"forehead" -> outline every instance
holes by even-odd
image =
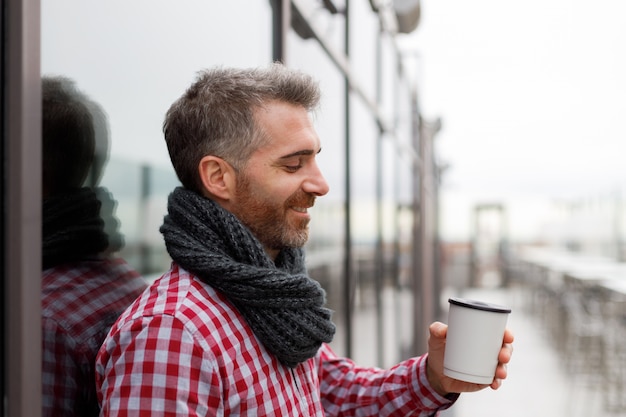
[[[284,153],[289,153],[290,150],[294,152],[305,149],[309,149],[317,152],[321,146],[319,138],[314,128],[311,116],[304,107],[278,101],[273,101],[255,110],[255,118],[258,125],[262,130],[266,137],[264,142],[258,150],[259,152]]]

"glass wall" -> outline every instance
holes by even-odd
[[[292,29],[281,35],[286,39],[285,64],[307,71],[319,79],[323,95],[321,108],[315,116],[316,128],[321,138],[323,151],[317,158],[331,190],[312,210],[311,237],[306,247],[308,272],[325,287],[338,329],[333,345],[338,354],[348,354],[364,365],[388,366],[414,351],[414,320],[415,288],[415,259],[417,229],[415,192],[417,181],[415,89],[402,70],[402,59],[396,47],[393,34],[388,33],[370,2],[332,1],[337,10],[313,0],[292,1]],[[170,262],[159,231],[165,212],[167,196],[179,183],[170,164],[162,132],[163,117],[172,102],[179,97],[201,69],[215,65],[249,67],[268,64],[277,51],[272,50],[279,23],[273,21],[273,9],[286,2],[239,0],[218,3],[194,0],[183,3],[160,0],[111,1],[103,4],[73,0],[40,0],[40,42],[35,53],[40,60],[40,77],[64,77],[105,113],[101,129],[106,141],[97,150],[103,169],[90,183],[110,215],[104,220],[107,234],[118,237],[112,250],[149,281],[166,271]],[[77,162],[68,157],[67,165]],[[31,198],[41,199],[38,191]]]
[[[110,192],[116,204],[116,212],[124,244],[120,254],[144,275],[159,274],[169,264],[158,229],[165,212],[167,196],[177,184],[169,159],[161,129],[165,113],[173,101],[180,96],[201,69],[216,65],[257,66],[271,61],[272,23],[271,9],[267,3],[238,0],[217,4],[198,0],[186,2],[184,6],[168,0],[95,3],[72,0],[53,1],[43,0],[41,4],[41,70],[43,76],[62,76],[71,78],[78,88],[103,108],[107,116],[109,140],[108,162],[99,185]]]

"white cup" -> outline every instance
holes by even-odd
[[[502,346],[504,333],[508,317],[511,312],[510,308],[484,302],[459,298],[449,298],[448,327],[444,357],[444,375],[463,381],[481,384],[491,384],[494,378],[498,360],[498,355]]]

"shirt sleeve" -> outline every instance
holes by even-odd
[[[437,415],[439,411],[450,407],[457,399],[458,395],[443,397],[432,388],[426,377],[426,364],[427,354],[404,361],[389,369],[359,367],[349,359],[337,357],[328,345],[323,345],[318,354],[320,362],[319,366],[320,388],[323,406],[328,416],[384,416],[388,417],[403,416],[425,417]]]
[[[101,416],[116,417],[145,415],[174,416],[219,416],[223,414],[221,395],[221,382],[212,366],[215,362],[207,358],[206,350],[201,348],[190,332],[175,317],[163,316],[143,317],[127,323],[110,334],[99,352],[96,364],[98,395],[101,407]]]

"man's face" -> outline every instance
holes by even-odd
[[[245,168],[237,177],[237,189],[229,210],[245,224],[261,242],[270,255],[275,256],[280,249],[287,247],[302,247],[308,239],[308,227],[310,216],[307,209],[313,206],[316,197],[325,195],[329,188],[316,163],[316,156],[321,149],[319,139],[313,127],[308,113],[304,108],[280,102],[273,102],[264,108],[257,110],[255,115],[257,123],[263,128],[269,139],[266,144],[253,153]]]

